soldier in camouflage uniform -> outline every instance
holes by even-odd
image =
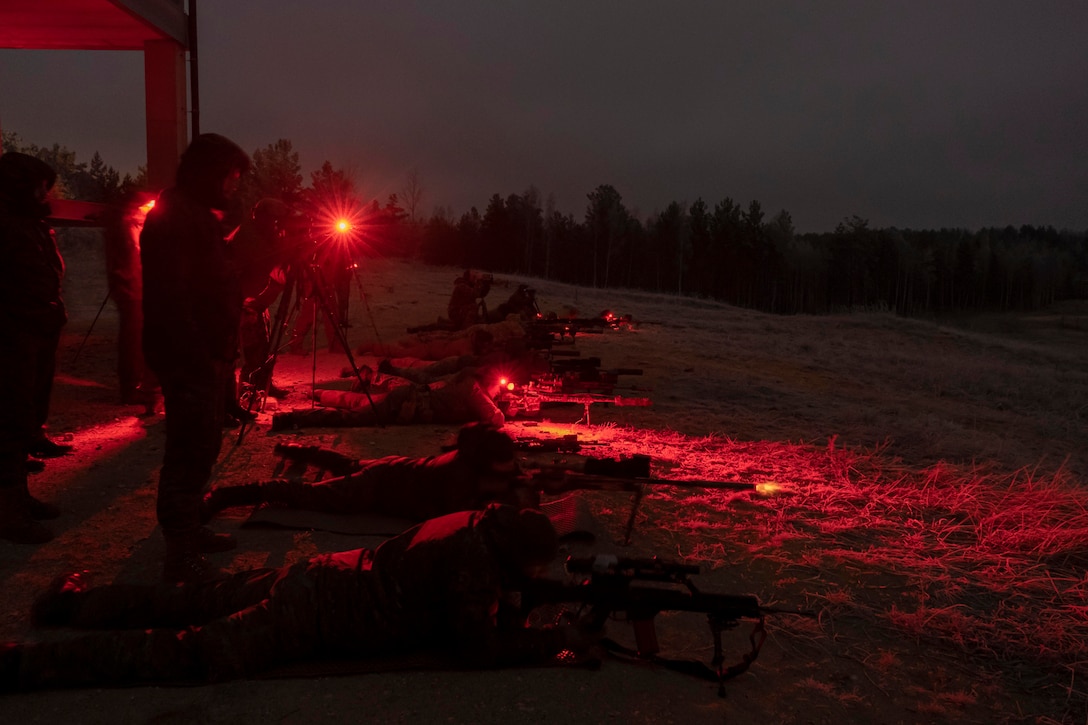
[[[34,604],[36,625],[124,630],[86,634],[58,641],[0,645],[0,690],[18,691],[47,687],[116,685],[147,682],[218,681],[249,676],[291,663],[322,658],[366,657],[417,650],[440,650],[457,658],[458,665],[495,666],[543,662],[565,649],[582,649],[594,636],[576,626],[531,630],[515,619],[505,623],[503,602],[556,554],[556,534],[546,516],[538,512],[494,504],[483,511],[458,512],[419,524],[371,551],[365,549],[321,555],[288,567],[240,572],[224,580],[176,586],[114,585],[86,590],[76,575],[59,582]]]
[[[506,419],[473,370],[465,369],[443,380],[426,385],[409,382],[372,395],[338,390],[320,390],[314,396],[323,408],[295,410],[272,415],[272,432],[304,427],[365,427],[386,424],[440,423],[457,424],[480,422],[501,425]]]
[[[491,424],[470,424],[459,431],[456,449],[434,456],[415,458],[393,456],[356,462],[352,473],[313,483],[279,479],[232,486],[219,486],[204,496],[205,520],[230,507],[271,503],[282,504],[291,508],[343,514],[368,513],[419,521],[466,509],[477,509],[495,501],[533,508],[540,503],[534,491],[517,484],[518,470],[511,438]]]

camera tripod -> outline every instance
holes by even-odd
[[[369,385],[355,359],[347,339],[346,330],[347,299],[337,299],[338,305],[334,308],[330,288],[321,265],[317,258],[319,247],[307,258],[292,261],[288,266],[283,289],[271,325],[271,332],[263,360],[240,384],[242,388],[239,403],[247,412],[263,409],[272,380],[272,373],[283,345],[284,336],[297,316],[304,299],[309,297],[316,303],[313,308],[311,351],[312,357],[311,394],[311,407],[316,386],[316,350],[318,331],[317,321],[319,312],[327,323],[325,331],[334,333],[336,339],[328,341],[331,347],[334,343],[342,350],[358,383],[375,415],[380,416],[369,391]],[[243,419],[236,444],[241,444],[249,422]]]

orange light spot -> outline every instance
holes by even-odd
[[[759,495],[768,496],[772,496],[780,494],[785,494],[791,492],[789,487],[772,481],[756,484],[755,490]]]

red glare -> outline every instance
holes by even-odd
[[[138,207],[139,211],[145,215],[151,211],[154,207],[157,201],[153,199]]]
[[[343,218],[338,220],[335,225],[335,230],[340,233],[345,233],[350,232],[353,228],[353,226],[349,220]]]

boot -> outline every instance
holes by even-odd
[[[224,552],[237,548],[237,540],[233,535],[226,533],[217,533],[206,527],[202,526],[191,535],[193,548],[203,554]]]
[[[11,485],[0,487],[0,538],[19,544],[39,544],[48,542],[54,538],[53,532],[33,519],[29,507],[24,483],[21,487]]]
[[[177,584],[200,584],[228,577],[228,573],[212,564],[197,547],[196,535],[185,534],[166,536],[166,551],[162,577],[165,582]]]
[[[48,587],[31,605],[31,621],[35,627],[62,627],[71,623],[79,603],[79,596],[89,587],[89,571],[69,573],[56,578]]]
[[[201,503],[201,523],[206,523],[226,509],[241,506],[256,505],[262,502],[262,483],[251,483],[232,486],[225,486],[212,489],[205,494]]]
[[[43,435],[32,443],[27,453],[34,458],[53,458],[66,455],[74,449],[73,445],[65,444],[59,444],[49,439]]]
[[[283,413],[274,413],[272,417],[271,432],[277,432],[299,428],[294,414],[289,412]]]
[[[138,386],[137,388],[129,390],[123,393],[121,399],[123,405],[141,405],[144,409],[142,415],[146,417],[156,415],[161,406],[161,398],[160,394],[154,390]]]

